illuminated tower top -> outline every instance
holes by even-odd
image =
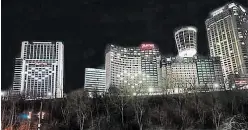
[[[178,51],[180,57],[193,57],[197,52],[197,28],[196,28],[192,26],[185,26],[187,27],[182,27],[178,29],[177,28],[174,34],[177,47]]]

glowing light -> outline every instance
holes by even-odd
[[[184,50],[179,52],[179,56],[182,57],[192,57],[197,53],[196,49],[190,48],[191,49]]]
[[[6,92],[5,91],[1,91],[1,96],[5,96],[6,94]]]
[[[153,92],[153,88],[151,86],[148,90],[149,92]]]
[[[219,86],[219,84],[218,83],[214,83],[214,88],[218,88]]]
[[[38,62],[34,64],[37,65],[44,65],[45,66],[49,64],[45,63],[41,63]]]
[[[197,29],[195,27],[187,26],[189,27],[184,27],[176,31],[175,34],[178,34],[180,32],[189,30],[197,32]]]
[[[33,112],[28,112],[28,114],[27,118],[30,119],[31,119],[32,113]]]
[[[222,7],[216,10],[211,13],[212,16],[215,16],[223,12],[224,8],[225,7]]]
[[[133,93],[134,97],[136,94],[137,93]]]
[[[230,8],[231,8],[235,6],[237,6],[233,3],[232,3],[227,6]]]
[[[240,8],[243,12],[247,12],[246,11],[241,5]]]
[[[49,96],[52,96],[52,93],[50,92],[49,91],[47,95]]]
[[[142,45],[141,43],[140,49],[143,50],[152,50],[154,48],[154,44],[150,43],[143,43]]]

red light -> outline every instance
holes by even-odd
[[[140,47],[141,50],[150,50],[154,49],[154,44],[153,44],[149,42],[147,43],[142,43]]]

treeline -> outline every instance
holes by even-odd
[[[2,107],[1,109],[2,115],[1,119],[3,128],[9,125],[17,124],[20,120],[16,114],[29,111],[37,112],[39,111],[41,102],[42,102],[42,111],[47,113],[46,117],[43,122],[43,126],[47,127],[44,129],[59,130],[138,130],[136,129],[145,130],[186,129],[248,129],[248,94],[247,90],[203,93],[198,93],[171,95],[149,96],[133,96],[109,95],[99,96],[96,94],[91,98],[89,98],[88,94],[82,89],[69,93],[66,99],[58,99],[38,101],[10,100],[10,101],[2,102]]]

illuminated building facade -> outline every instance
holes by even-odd
[[[24,95],[26,99],[49,98],[63,98],[63,81],[64,49],[62,42],[35,42],[23,41],[22,44],[21,56],[18,60],[22,61],[22,65],[22,67],[18,67],[21,63],[16,62],[16,68],[14,74],[14,78],[13,89],[16,93],[18,90],[20,94]],[[21,78],[19,75],[21,74]],[[20,71],[21,68],[21,72]]]
[[[180,57],[193,57],[197,52],[197,29],[195,27],[191,26],[185,26],[187,27],[183,27],[176,30],[174,34],[177,47],[178,51]]]
[[[16,95],[21,94],[19,93],[23,90],[21,90],[22,86],[21,88],[22,84],[22,79],[24,76],[23,77],[24,73],[22,71],[24,66],[23,65],[23,59],[21,58],[16,58],[15,62],[14,73],[13,84],[11,90],[12,94],[18,94]]]
[[[183,57],[177,56],[179,57],[163,57],[161,61],[162,69],[162,76],[165,80],[163,86],[167,86],[167,88],[168,94],[179,93],[189,92],[192,90],[196,90],[205,91],[210,88],[216,87],[218,88],[222,88],[223,86],[223,79],[220,61],[218,58],[204,57]]]
[[[143,43],[138,47],[123,47],[112,45],[111,45],[107,47],[105,63],[106,75],[106,87],[108,88],[111,86],[119,88],[126,87],[130,87],[134,89],[134,90],[138,90],[138,89],[143,92],[156,93],[158,90],[158,85],[159,79],[158,74],[160,63],[160,54],[158,48],[152,43],[147,42],[149,43]]]
[[[243,76],[245,75],[239,76],[241,75],[237,75],[233,74],[235,75],[230,75],[229,78],[230,88],[235,89],[248,89],[248,76]]]
[[[106,71],[103,69],[87,68],[85,70],[85,82],[84,87],[87,91],[91,93],[93,92],[97,92],[97,94],[101,94],[105,92],[106,92]]]
[[[199,56],[195,58],[194,62],[196,62],[197,70],[198,86],[204,88],[206,86],[215,87],[219,88],[224,89],[224,79],[221,65],[220,58],[218,57],[199,57]]]
[[[227,81],[229,74],[235,74],[244,75],[248,73],[248,19],[247,10],[239,4],[233,3],[229,3],[211,12],[209,18],[205,22],[207,32],[210,54],[211,56],[216,57],[216,56],[220,57],[224,76]]]

